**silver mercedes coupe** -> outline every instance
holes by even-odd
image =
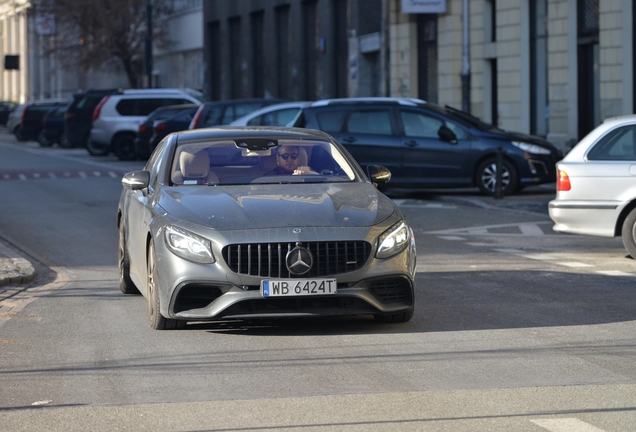
[[[174,133],[165,138],[157,147],[142,170],[128,173],[122,179],[123,188],[118,207],[120,288],[124,294],[143,294],[147,300],[151,327],[155,329],[178,329],[190,322],[244,319],[358,315],[371,315],[383,322],[406,322],[413,317],[415,302],[416,247],[413,232],[399,208],[375,187],[390,180],[391,173],[382,166],[370,166],[366,174],[345,149],[328,134],[313,130],[279,127],[220,127]]]

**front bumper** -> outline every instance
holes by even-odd
[[[161,234],[155,241],[157,256],[157,267],[162,314],[167,317],[185,320],[209,320],[246,318],[353,315],[368,314],[385,314],[403,312],[415,306],[415,288],[416,252],[413,238],[406,249],[394,256],[386,259],[376,259],[374,246],[366,263],[361,269],[330,276],[320,276],[320,278],[337,278],[337,294],[331,295],[280,297],[264,297],[260,291],[261,281],[270,278],[236,273],[227,265],[222,257],[222,245],[212,246],[217,263],[204,265],[187,261],[172,254],[166,247]],[[266,236],[271,240],[272,233],[257,232],[250,235],[250,239],[258,242],[259,235]],[[369,228],[352,228],[347,231],[355,236],[356,231],[369,233]],[[316,230],[316,236],[323,234],[325,230]],[[378,234],[374,232],[368,238],[375,238]]]

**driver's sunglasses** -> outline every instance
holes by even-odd
[[[280,157],[284,160],[288,160],[291,157],[292,160],[296,160],[298,158],[298,154],[296,153],[289,154],[285,153],[277,155]]]

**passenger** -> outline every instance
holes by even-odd
[[[313,174],[318,174],[308,166],[299,166],[300,160],[301,150],[296,146],[283,145],[278,148],[277,157],[276,155],[277,166],[273,169],[269,171],[266,175],[290,175]]]

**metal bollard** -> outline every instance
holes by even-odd
[[[503,149],[500,145],[497,150],[496,176],[496,182],[494,192],[494,199],[502,199],[503,197],[502,177],[503,165]]]

